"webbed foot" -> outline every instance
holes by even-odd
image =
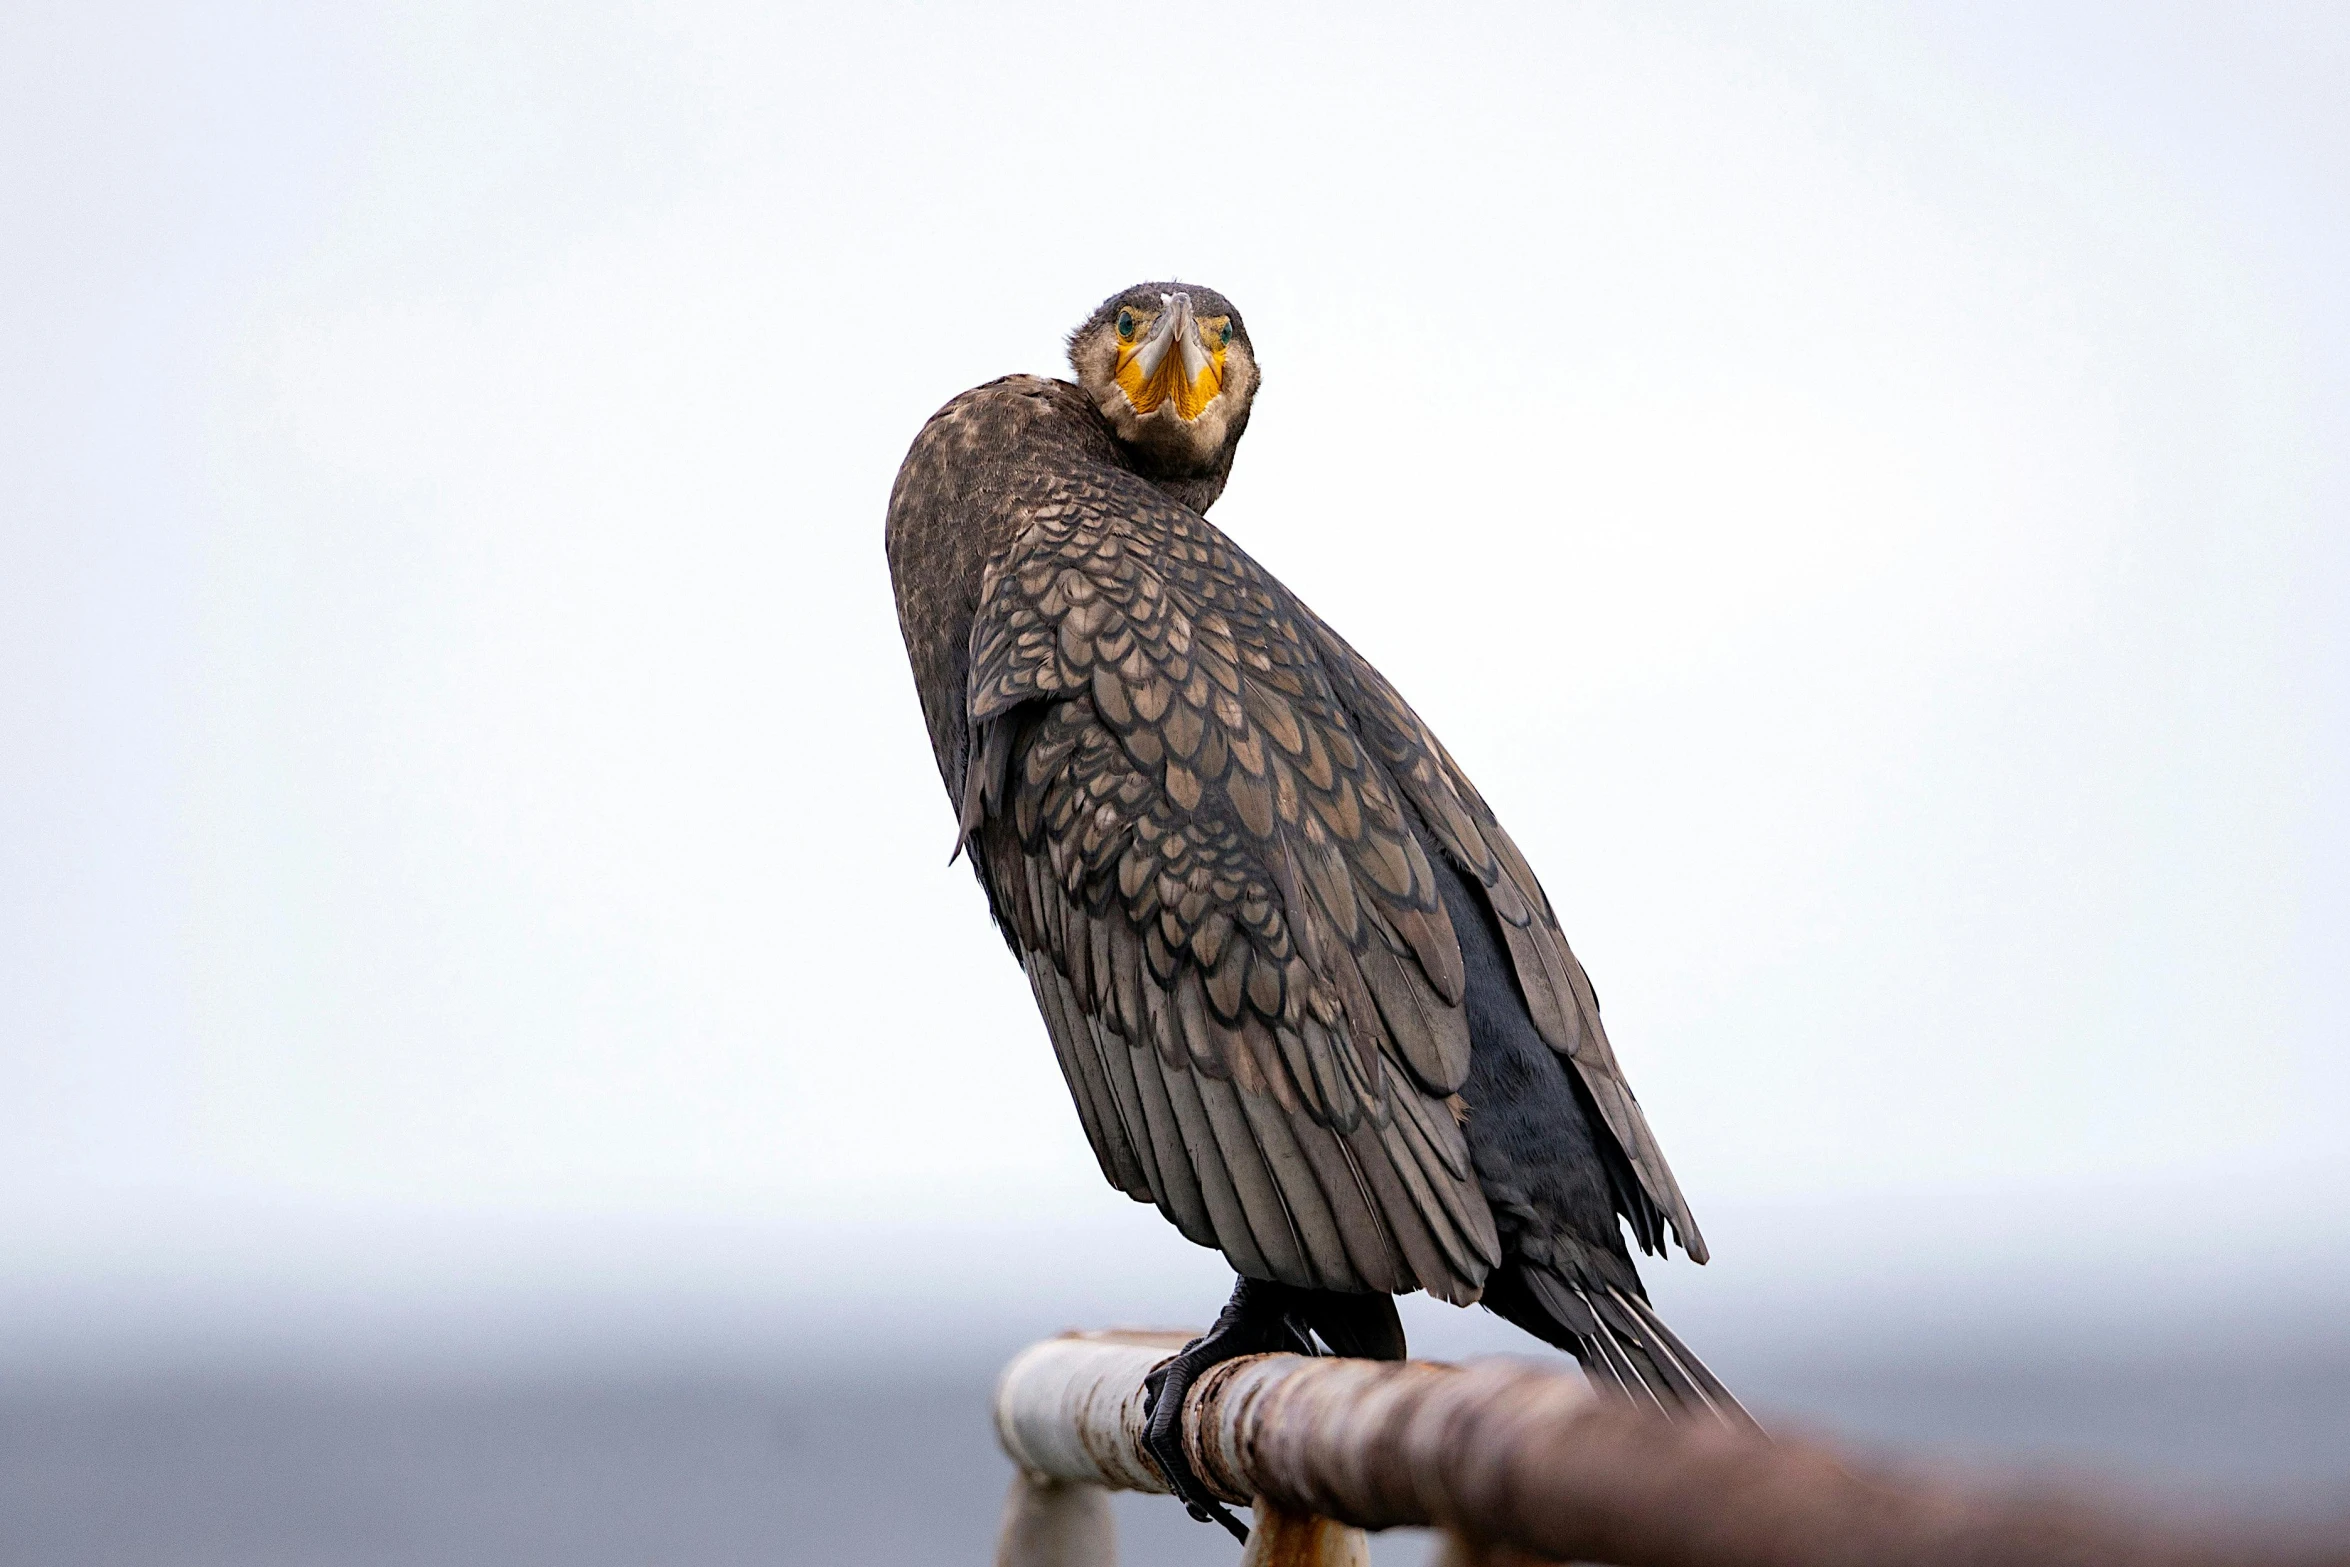
[[[1216,1365],[1253,1354],[1279,1352],[1311,1354],[1315,1352],[1307,1326],[1293,1317],[1296,1292],[1282,1285],[1241,1277],[1213,1327],[1151,1373],[1145,1384],[1149,1400],[1143,1446],[1195,1520],[1219,1523],[1243,1544],[1250,1533],[1197,1475],[1184,1448],[1182,1422],[1185,1399],[1197,1378]]]

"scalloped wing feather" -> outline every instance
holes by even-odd
[[[1316,1287],[1397,1291],[1420,1287],[1457,1302],[1475,1299],[1500,1247],[1454,1112],[1469,1053],[1459,946],[1388,770],[1365,750],[1313,652],[1295,603],[1203,520],[1143,484],[1110,481],[1055,496],[986,571],[972,637],[968,693],[974,728],[961,812],[998,912],[1024,961],[1090,1142],[1113,1185],[1160,1206],[1187,1236],[1220,1247],[1241,1272]]]

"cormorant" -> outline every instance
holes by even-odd
[[[1494,1312],[1576,1357],[1599,1382],[1661,1409],[1745,1423],[1743,1409],[1649,1307],[1617,1221],[1653,1254],[1672,1236],[1699,1263],[1707,1249],[1602,1029],[1596,996],[1532,870],[1452,757],[1378,671],[1203,515],[1225,486],[1260,377],[1242,316],[1212,289],[1143,283],[1106,299],[1068,338],[1076,382],[1012,375],[957,396],[928,421],[901,465],[885,536],[901,627],[938,765],[995,921],[1028,978],[1091,1146],[1108,1181],[1225,1256],[1239,1277],[1225,1311],[1154,1382],[1149,1448],[1194,1513],[1246,1534],[1198,1482],[1180,1448],[1181,1395],[1210,1364],[1268,1348],[1403,1357],[1395,1295],[1415,1289]]]

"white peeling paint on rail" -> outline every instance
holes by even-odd
[[[1146,1400],[1142,1382],[1157,1365],[1181,1348],[1192,1334],[1114,1331],[1067,1335],[1034,1344],[1010,1361],[998,1381],[994,1417],[1001,1447],[1023,1470],[1056,1480],[1087,1483],[1112,1489],[1164,1493],[1168,1488],[1140,1449]]]

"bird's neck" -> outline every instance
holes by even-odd
[[[1183,505],[1203,514],[1220,495],[1228,475],[1228,470],[1196,475],[1151,475],[1146,472],[1142,475]]]
[[[1112,438],[1127,467],[1187,507],[1204,514],[1219,497],[1229,477],[1240,436],[1246,428],[1247,414],[1245,410],[1232,424],[1221,447],[1204,461],[1193,459],[1178,463],[1139,445],[1121,440],[1112,431]],[[1110,429],[1106,419],[1102,428]]]

